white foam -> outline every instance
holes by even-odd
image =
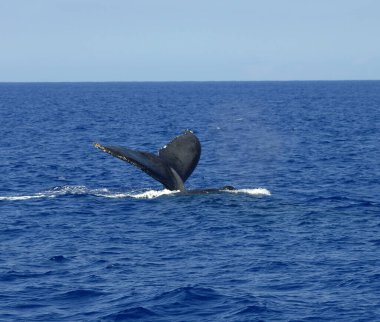
[[[177,193],[179,191],[171,191],[166,189],[162,190],[151,190],[140,192],[142,191],[122,192],[114,192],[110,191],[106,188],[90,189],[84,186],[62,186],[60,187],[56,187],[50,190],[26,195],[4,196],[0,196],[0,200],[9,201],[16,201],[32,199],[43,198],[54,198],[59,196],[70,195],[93,195],[98,197],[113,198],[124,198],[147,199],[151,199],[159,197],[164,195],[168,195]]]
[[[270,196],[271,194],[271,192],[265,188],[254,188],[252,189],[241,189],[231,190],[227,190],[225,191],[231,193],[235,193],[237,194],[239,193],[253,195],[259,196],[257,195]]]
[[[30,195],[12,196],[0,196],[0,200],[8,200],[10,201],[25,200],[39,198],[41,198],[48,197],[44,194],[33,194],[35,195]]]
[[[60,187],[56,187],[50,190],[26,195],[4,196],[0,196],[0,200],[9,201],[16,201],[43,198],[53,198],[66,195],[90,195],[107,198],[123,198],[146,199],[152,199],[167,195],[175,195],[180,191],[171,191],[167,189],[159,190],[138,191],[124,192],[112,192],[106,188],[90,189],[84,186],[62,186]],[[220,191],[223,192],[238,194],[245,194],[259,196],[270,196],[271,192],[264,188],[254,188],[250,189],[246,189],[226,190]]]
[[[173,191],[166,189],[162,190],[151,190],[144,192],[136,194],[130,194],[130,197],[140,199],[150,199],[159,197],[165,195],[170,195],[178,193],[180,191]]]
[[[58,196],[69,195],[78,195],[93,194],[95,195],[108,192],[108,189],[104,188],[100,189],[89,189],[84,186],[62,186],[60,187],[56,187],[50,190],[45,191],[27,195],[5,196],[0,196],[0,200],[6,200],[11,201],[24,200],[42,198],[54,198]]]
[[[170,195],[176,193],[180,191],[172,191],[165,189],[163,190],[150,190],[142,192],[131,192],[125,193],[119,192],[113,193],[108,191],[105,193],[93,193],[94,195],[103,197],[108,198],[125,198],[146,199],[151,199],[159,197],[165,195]]]

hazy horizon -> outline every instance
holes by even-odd
[[[89,81],[85,80],[69,81],[0,81],[0,84],[39,84],[49,83],[53,84],[68,83],[216,83],[243,82],[241,83],[250,82],[299,82],[376,82],[380,81],[380,79],[332,79],[328,80],[320,79],[312,79],[298,80],[293,80],[153,80],[155,81],[147,80],[141,80],[137,81],[131,80],[108,80],[104,81],[100,80],[93,80]]]

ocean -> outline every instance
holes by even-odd
[[[0,83],[0,321],[380,321],[380,81],[302,81],[296,82],[179,82],[83,83]],[[155,152],[186,129],[191,129],[202,143],[202,154],[198,166],[184,185],[189,189],[235,186],[236,191],[191,195],[182,195],[165,190],[162,185],[136,168],[94,148],[94,142]]]

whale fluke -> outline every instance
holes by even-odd
[[[148,152],[133,150],[118,146],[106,146],[96,143],[95,147],[137,167],[164,185],[164,187],[170,190],[176,190],[185,191],[184,183],[194,170],[198,163],[201,152],[201,146],[199,141],[192,131],[187,130],[183,134],[176,137],[169,143],[159,150],[158,155]]]

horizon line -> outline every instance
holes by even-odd
[[[301,80],[303,79],[275,80],[92,80],[64,81],[0,81],[0,84],[43,84],[50,83],[54,84],[69,83],[206,83],[239,82],[347,82],[370,81],[380,81],[380,77],[379,79],[309,79]]]

